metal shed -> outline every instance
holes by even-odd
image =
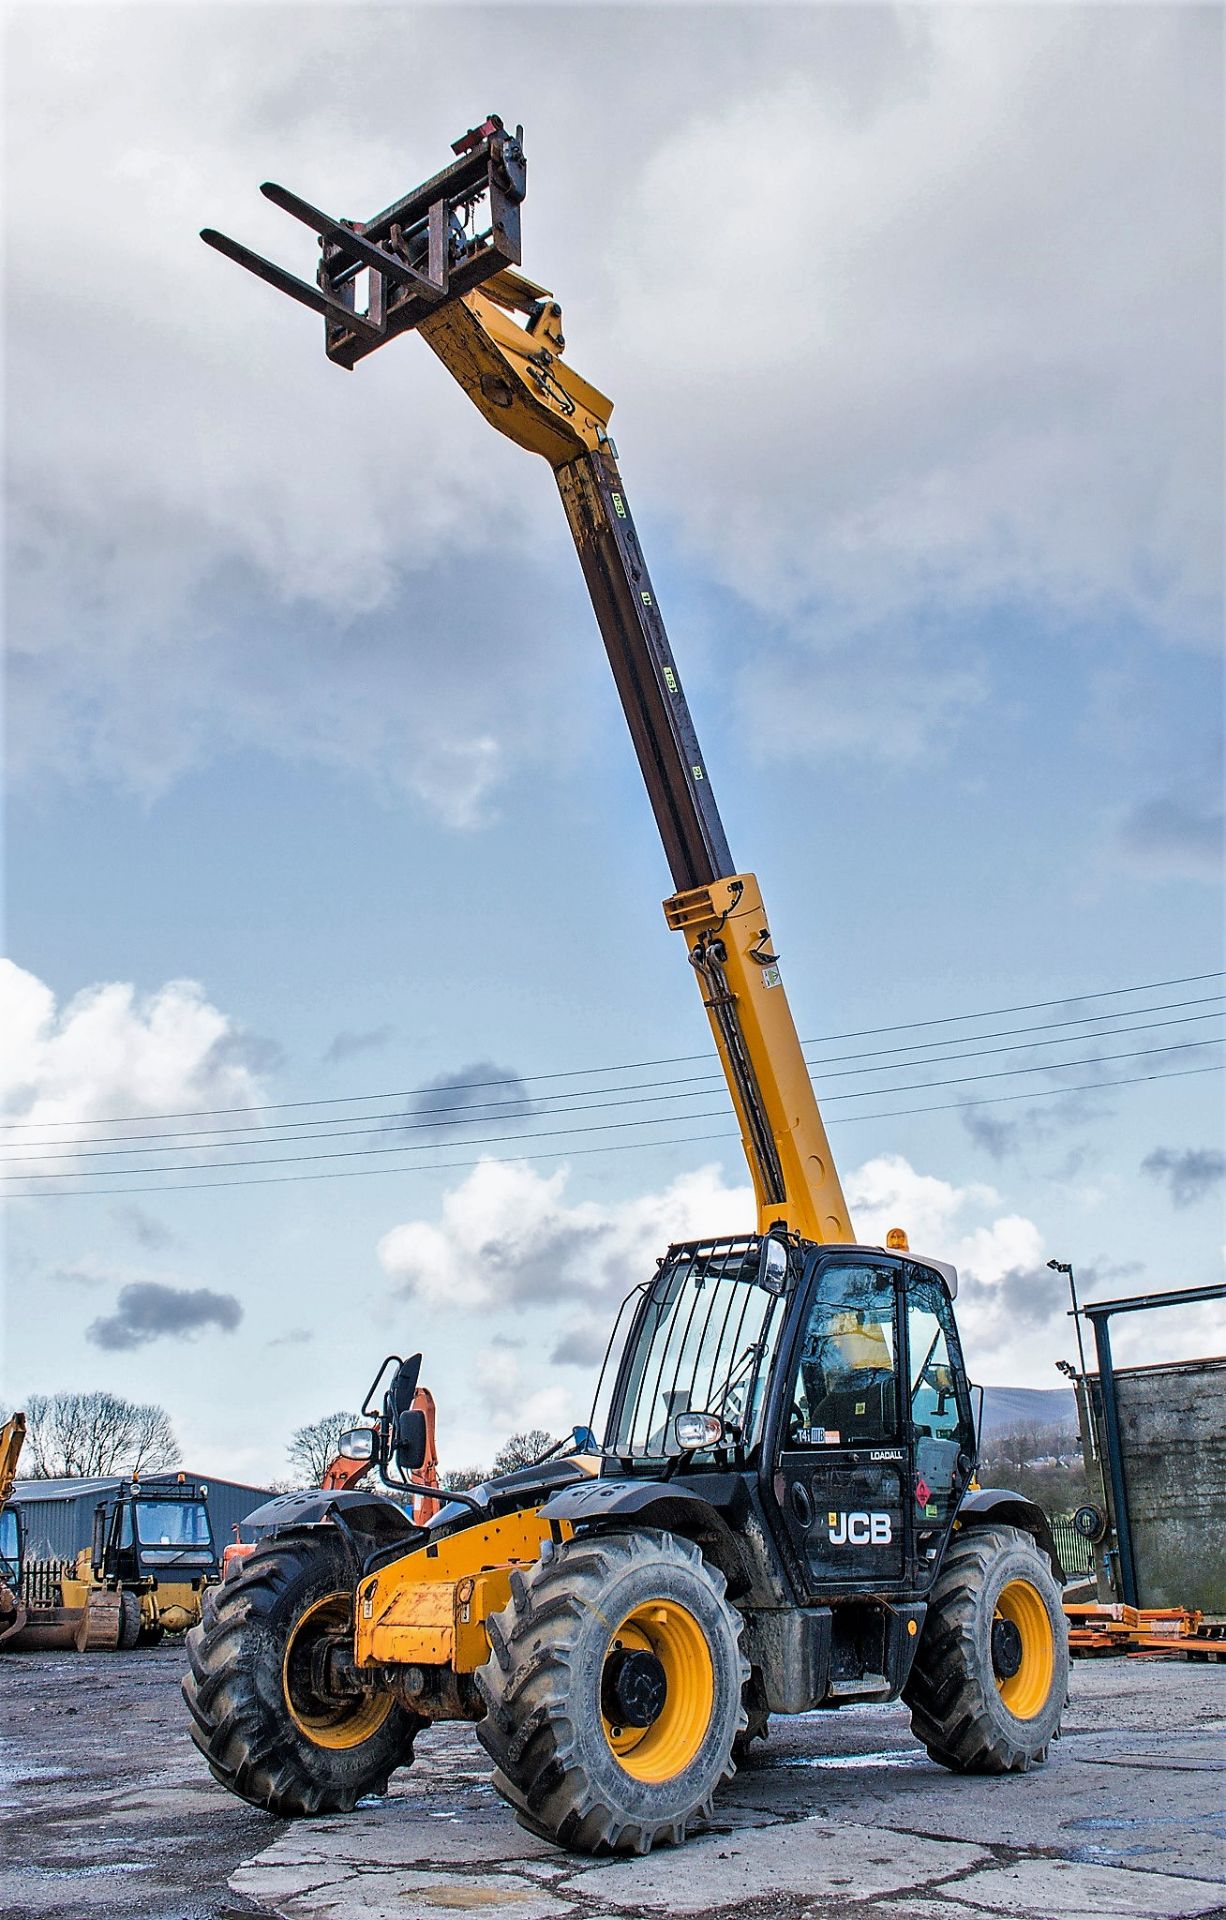
[[[102,1478],[75,1478],[19,1481],[12,1494],[12,1503],[21,1506],[26,1534],[26,1554],[31,1559],[72,1560],[81,1549],[90,1545],[94,1511],[99,1501],[129,1483],[127,1475]],[[215,1542],[220,1551],[234,1539],[234,1526],[273,1495],[270,1490],[185,1470],[182,1476],[204,1488]],[[178,1469],[142,1476],[141,1484],[150,1488],[175,1483],[181,1477]]]

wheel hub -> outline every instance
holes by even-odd
[[[326,1595],[308,1605],[289,1633],[282,1660],[281,1679],[284,1701],[294,1727],[316,1746],[336,1750],[359,1747],[381,1727],[393,1707],[392,1695],[365,1690],[354,1672],[350,1650],[352,1595],[344,1591]]]
[[[1018,1626],[1010,1619],[998,1618],[993,1621],[991,1636],[991,1652],[993,1671],[998,1680],[1008,1680],[1014,1677],[1021,1668],[1023,1656],[1023,1639]]]
[[[647,1728],[653,1725],[663,1711],[668,1691],[664,1667],[654,1653],[636,1649],[615,1649],[605,1664],[602,1682],[602,1709],[605,1719],[615,1727]]]

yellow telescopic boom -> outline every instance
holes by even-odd
[[[324,316],[327,355],[346,368],[401,331],[417,330],[493,427],[549,463],[554,472],[670,866],[675,891],[665,903],[667,923],[685,937],[739,1122],[762,1230],[779,1224],[816,1242],[851,1242],[849,1215],[788,1002],[758,882],[734,868],[681,682],[631,515],[608,427],[613,402],[565,363],[561,308],[551,295],[519,273],[519,209],[527,180],[521,140],[493,116],[459,141],[453,165],[365,224],[334,220],[282,188],[266,184],[265,195],[318,233],[322,250],[316,287],[309,286],[212,229],[201,236],[217,249]],[[364,271],[371,291],[365,314],[356,311],[354,287]],[[489,226],[475,232],[474,207],[485,199]]]

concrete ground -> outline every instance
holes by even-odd
[[[259,1913],[297,1920],[471,1920],[619,1920],[664,1914],[817,1920],[1226,1920],[1226,1667],[1118,1659],[1077,1663],[1064,1735],[1048,1765],[1028,1777],[959,1780],[931,1764],[909,1736],[905,1709],[878,1705],[775,1722],[768,1747],[720,1796],[714,1830],[647,1858],[596,1863],[564,1855],[522,1832],[490,1787],[484,1755],[467,1728],[438,1728],[421,1739],[416,1767],[394,1779],[391,1794],[346,1818],[286,1824],[244,1806],[213,1783],[190,1743],[178,1691],[182,1651],[173,1647],[123,1655],[0,1655],[0,1915],[5,1920],[228,1920]]]

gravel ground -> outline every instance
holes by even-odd
[[[420,1740],[418,1765],[395,1778],[390,1795],[346,1818],[287,1824],[244,1806],[213,1783],[188,1739],[178,1688],[183,1652],[175,1646],[127,1654],[0,1655],[0,1915],[5,1920],[233,1920],[256,1913],[296,1920],[437,1920],[438,1914],[522,1920],[619,1920],[665,1913],[749,1916],[761,1920],[1129,1920],[1226,1919],[1226,1667],[1131,1659],[1078,1662],[1064,1736],[1043,1770],[1002,1780],[958,1779],[931,1765],[909,1736],[904,1708],[875,1705],[775,1722],[763,1755],[722,1793],[714,1831],[646,1859],[595,1863],[564,1855],[523,1833],[490,1788],[483,1753],[467,1728],[439,1727]]]

